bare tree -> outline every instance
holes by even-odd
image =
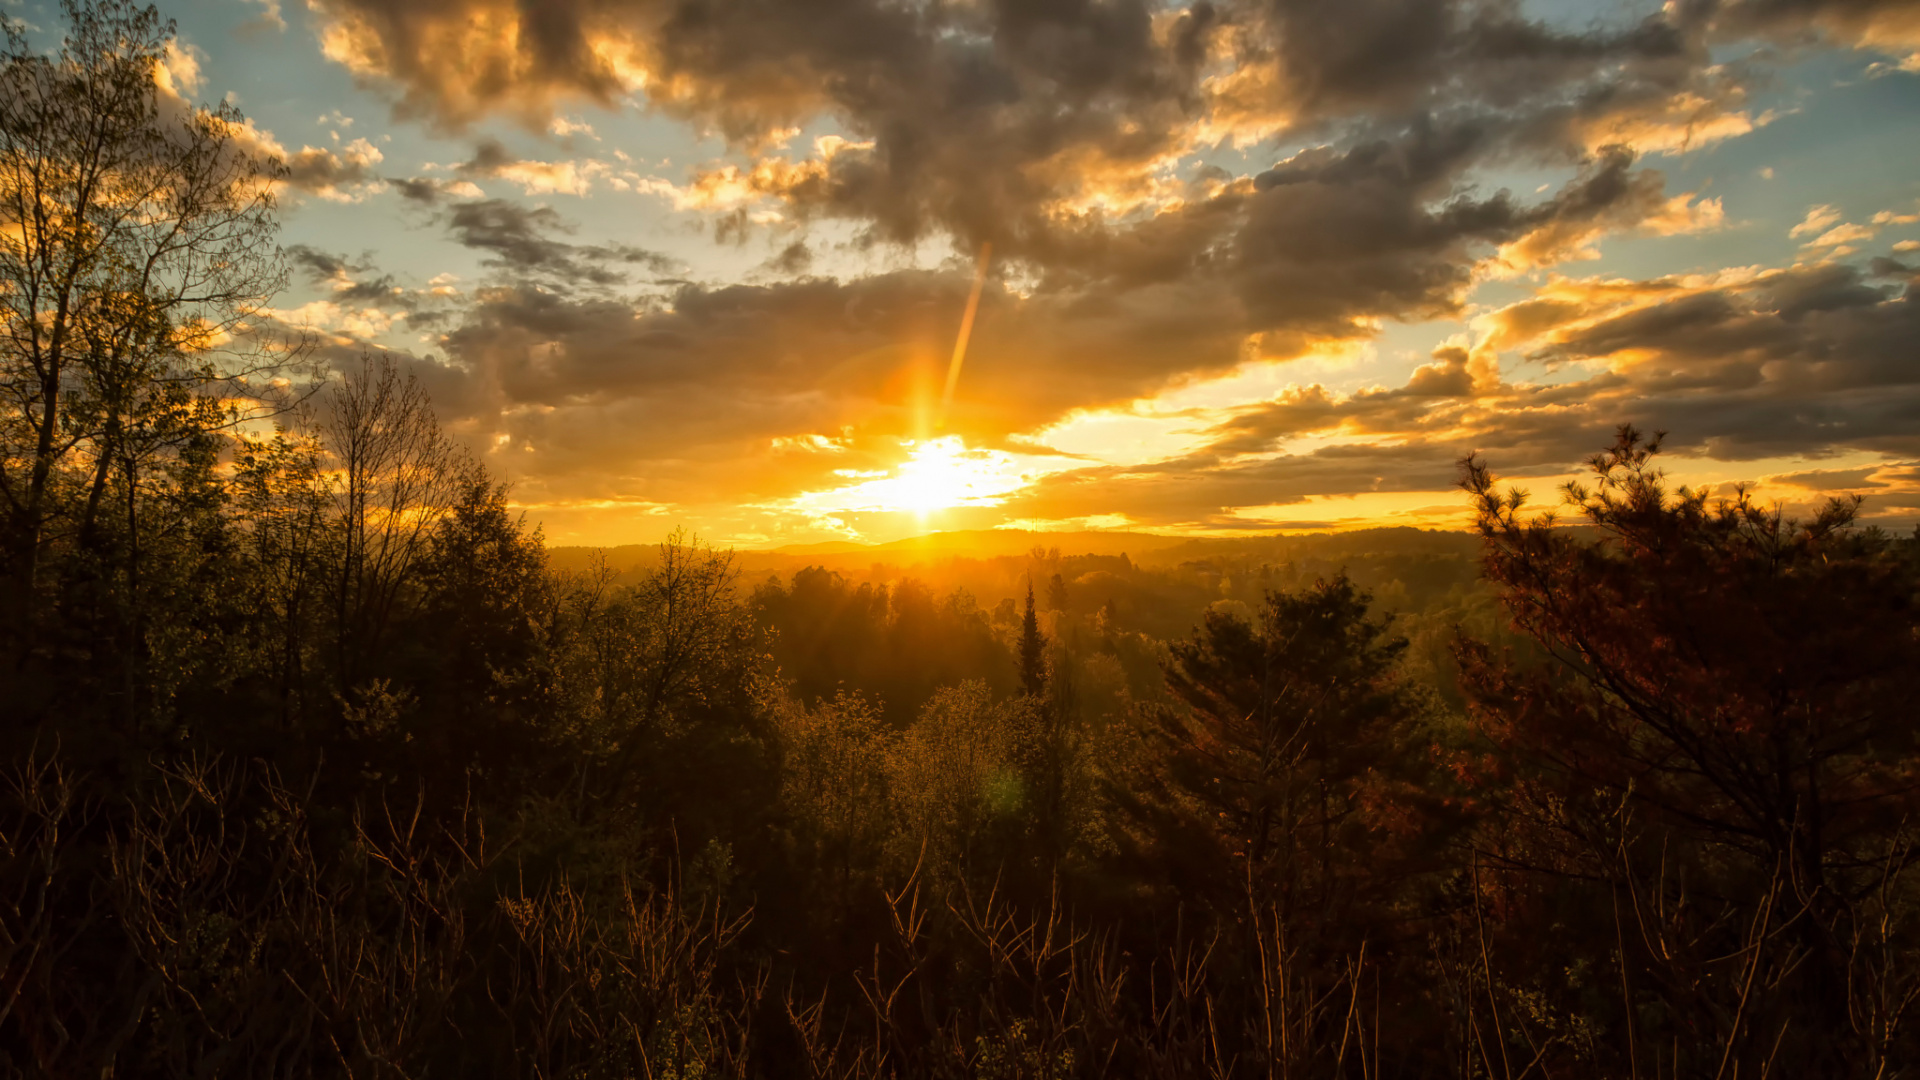
[[[161,85],[175,28],[155,11],[118,0],[63,0],[69,32],[58,55],[47,55],[31,47],[20,24],[8,22],[0,62],[0,521],[9,602],[17,617],[32,617],[41,560],[50,539],[92,527],[111,483],[132,479],[150,456],[237,415],[205,392],[218,382],[225,396],[264,392],[247,381],[287,357],[260,343],[254,324],[263,305],[286,281],[276,248],[275,189],[285,167],[249,146],[241,116],[230,104],[203,110]]]
[[[335,510],[342,530],[334,595],[339,686],[349,690],[361,680],[360,660],[377,649],[422,561],[429,555],[435,527],[477,476],[475,463],[440,430],[424,388],[410,374],[403,377],[391,357],[364,358],[359,371],[348,373],[331,400],[321,435],[336,465]]]

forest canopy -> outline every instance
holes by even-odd
[[[325,369],[258,317],[285,280],[274,215],[284,163],[244,141],[235,107],[176,109],[155,88],[173,30],[152,8],[72,2],[63,51],[37,51],[11,23],[0,72],[0,978],[0,1071],[10,1077],[1570,1077],[1899,1076],[1920,1067],[1920,877],[1913,868],[1920,778],[1920,540],[1859,525],[1857,499],[1833,499],[1811,516],[1669,484],[1653,437],[1626,424],[1545,514],[1476,455],[1457,463],[1472,533],[1400,531],[948,556],[908,566],[853,555],[733,553],[678,532],[642,553],[554,549],[440,419],[416,371],[385,354]]]

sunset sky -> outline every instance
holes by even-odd
[[[205,0],[167,4],[185,43],[162,78],[201,101],[230,97],[294,167],[282,214],[293,281],[274,317],[317,334],[336,368],[371,346],[408,358],[448,426],[473,446],[553,544],[653,542],[675,524],[744,548],[997,526],[1229,533],[1382,524],[1455,525],[1464,507],[1453,462],[1473,449],[1544,495],[1623,420],[1670,431],[1671,473],[1696,485],[1746,481],[1790,504],[1857,490],[1882,521],[1920,518],[1920,4],[1910,0],[1693,0],[1608,5],[1551,0],[1000,0]],[[942,400],[975,272],[989,244],[982,297],[949,407]],[[44,4],[10,8],[41,28],[59,24]]]

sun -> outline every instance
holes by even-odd
[[[1027,479],[1010,466],[1014,463],[987,451],[969,451],[960,438],[949,436],[920,442],[910,450],[909,459],[898,468],[896,476],[880,483],[892,485],[886,492],[892,503],[890,509],[923,513],[963,506],[997,506],[1006,496],[1024,486]]]
[[[815,514],[854,512],[911,513],[922,517],[956,507],[995,507],[1036,478],[1030,464],[1000,450],[969,449],[958,435],[905,442],[909,457],[887,474],[829,490],[802,494],[790,502],[793,509]]]

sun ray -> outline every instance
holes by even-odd
[[[956,342],[945,384],[941,406],[936,422],[936,428],[944,428],[947,416],[950,409],[984,287],[991,254],[991,242],[983,242],[978,260],[975,276]]]

